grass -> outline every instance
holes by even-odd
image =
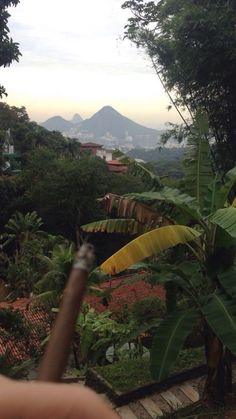
[[[154,382],[151,377],[149,366],[149,360],[145,359],[125,359],[110,365],[100,367],[96,367],[96,371],[112,385],[114,389],[123,392],[131,391],[132,390]],[[203,348],[195,348],[181,351],[181,352],[174,366],[171,370],[171,374],[196,367],[205,363],[204,351]]]

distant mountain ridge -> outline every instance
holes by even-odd
[[[42,123],[40,125],[47,129],[51,131],[59,131],[63,133],[66,133],[70,131],[76,125],[82,122],[83,120],[79,114],[75,114],[72,119],[73,120],[69,121],[60,116],[54,116]]]
[[[83,120],[79,114],[75,114],[71,121],[66,120],[60,116],[55,116],[40,124],[51,131],[53,130],[60,131],[69,136],[75,136],[83,141],[83,138],[92,138],[101,141],[105,138],[115,139],[122,142],[125,141],[129,141],[134,145],[143,145],[143,142],[146,141],[153,145],[157,145],[157,139],[161,132],[152,128],[148,128],[135,122],[118,112],[110,106],[104,106],[90,118]]]
[[[121,139],[125,138],[127,136],[147,136],[145,135],[155,136],[158,131],[154,129],[147,128],[133,121],[119,113],[115,109],[110,106],[105,106],[96,113],[90,118],[83,121],[80,126],[81,130],[87,132],[91,133],[98,137],[102,137],[109,133],[114,137]]]

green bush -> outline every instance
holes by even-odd
[[[134,303],[132,309],[131,309],[134,320],[140,325],[144,324],[142,323],[147,323],[158,318],[160,318],[164,317],[165,313],[165,304],[157,297],[148,297]]]

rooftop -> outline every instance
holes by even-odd
[[[89,143],[82,143],[80,146],[80,147],[85,148],[100,148],[104,147],[102,145],[91,142],[87,142]]]

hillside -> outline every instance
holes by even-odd
[[[140,159],[146,161],[144,162],[157,161],[165,161],[182,160],[184,155],[185,149],[184,147],[176,147],[168,148],[166,147],[160,148],[159,147],[151,150],[146,150],[142,148],[136,148],[132,150],[128,153],[129,156],[135,159]]]

